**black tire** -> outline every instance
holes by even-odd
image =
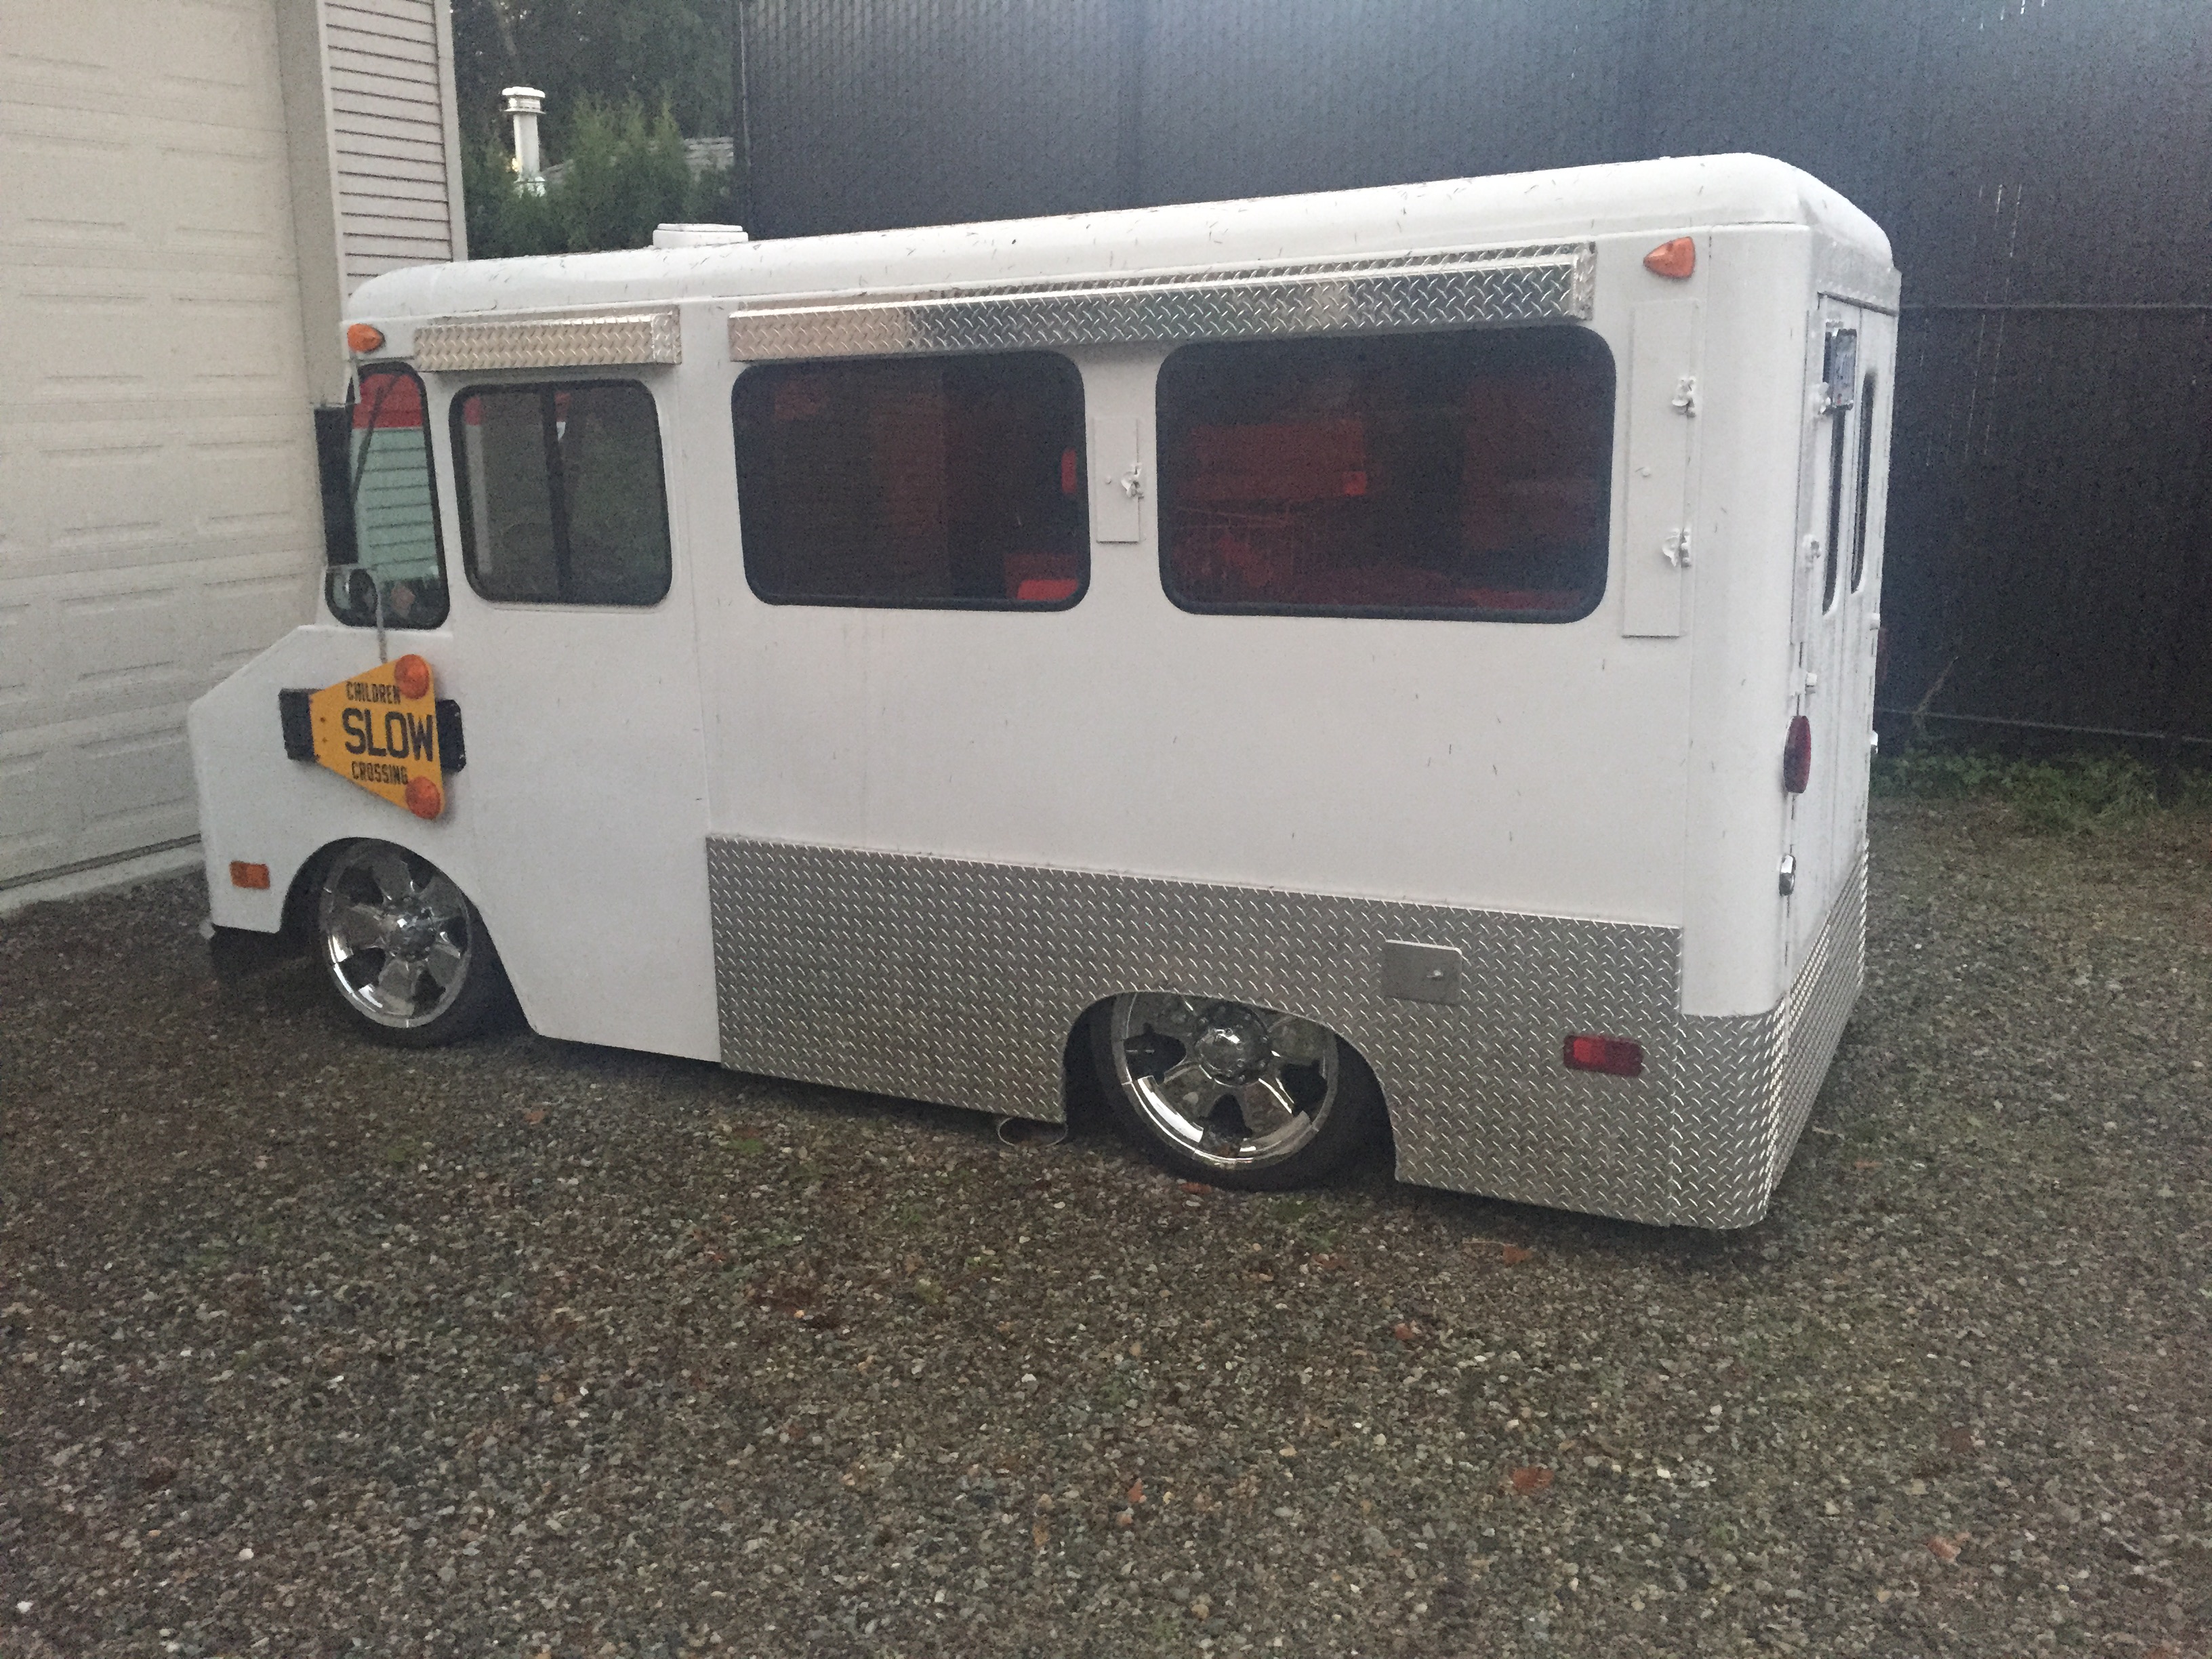
[[[495,950],[478,911],[463,891],[425,858],[390,843],[364,839],[335,848],[319,874],[309,920],[315,952],[337,1006],[356,1029],[386,1044],[419,1050],[456,1042],[475,1033],[512,996]]]
[[[1241,1085],[1219,1084],[1218,1098],[1188,1110],[1164,1110],[1160,1079],[1198,1057],[1190,1038],[1160,1033],[1144,1018],[1149,1005],[1164,1000],[1147,994],[1118,998],[1096,1011],[1091,1020],[1094,1061],[1109,1110],[1124,1133],[1176,1174],[1209,1185],[1249,1190],[1282,1190],[1319,1184],[1336,1176],[1376,1134],[1385,1119],[1382,1091],[1371,1071],[1352,1047],[1326,1029],[1267,1010],[1200,998],[1176,999],[1199,1012],[1201,1028],[1206,1016],[1220,1010],[1228,1026],[1243,1020],[1271,1033],[1289,1025],[1305,1028],[1299,1047],[1310,1051],[1317,1032],[1329,1046],[1326,1056],[1275,1060],[1272,1074],[1289,1079],[1291,1107],[1317,1119],[1305,1133],[1294,1132],[1296,1113],[1282,1131],[1279,1148],[1267,1148],[1241,1101]],[[1157,1046],[1164,1042],[1182,1047],[1183,1055],[1169,1059]],[[1251,1082],[1262,1083],[1271,1069],[1263,1064]],[[1233,1146],[1259,1149],[1241,1156]],[[1204,1085],[1185,1097],[1197,1101]],[[1289,1074],[1311,1073],[1303,1080]]]

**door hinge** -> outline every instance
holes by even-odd
[[[1698,413],[1698,383],[1695,376],[1686,374],[1680,378],[1676,392],[1670,401],[1673,408],[1686,416],[1695,416]]]
[[[1686,526],[1668,532],[1662,541],[1661,550],[1670,564],[1679,570],[1687,568],[1691,563],[1692,532]]]

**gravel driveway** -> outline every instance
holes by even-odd
[[[1734,1236],[1668,1231],[1398,1187],[1379,1163],[1335,1190],[1287,1198],[1188,1189],[1089,1123],[1063,1146],[1001,1146],[988,1120],[505,1032],[458,1050],[407,1055],[356,1042],[301,966],[222,990],[205,974],[191,881],[26,912],[0,928],[0,1654],[18,1655],[1133,1655],[2106,1654],[2198,1659],[2212,1624],[2212,866],[2201,818],[2073,842],[2020,836],[1994,804],[1877,805],[1869,988],[1769,1220]]]

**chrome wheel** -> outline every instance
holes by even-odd
[[[1338,1039],[1324,1026],[1297,1017],[1224,1001],[1148,992],[1120,997],[1108,1016],[1108,1052],[1116,1084],[1145,1126],[1174,1149],[1210,1169],[1226,1172],[1255,1170],[1285,1163],[1312,1145],[1339,1107],[1343,1085]]]
[[[459,888],[423,859],[390,844],[363,841],[341,850],[324,876],[319,908],[319,927],[325,962],[335,988],[349,1007],[374,1024],[395,1031],[428,1027],[453,1009],[468,988],[479,953],[472,910]]]

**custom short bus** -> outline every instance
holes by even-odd
[[[672,226],[652,250],[404,269],[362,285],[349,307],[357,386],[338,488],[354,506],[316,617],[200,700],[190,718],[216,937],[284,933],[313,943],[338,1003],[368,1034],[416,1045],[461,1036],[507,984],[537,1031],[1024,1119],[1059,1121],[1077,1067],[1095,1066],[1126,1125],[1190,1177],[1256,1187],[1312,1181],[1386,1128],[1406,1181],[1655,1222],[1726,1229],[1763,1214],[1836,1047],[1863,976],[1865,818],[1898,281],[1881,231],[1820,182],[1770,159],[1727,155],[1079,216],[764,242]]]

